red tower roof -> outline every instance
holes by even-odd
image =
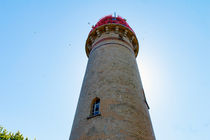
[[[135,34],[131,27],[130,27],[126,21],[126,20],[119,16],[118,17],[114,17],[111,15],[107,15],[109,16],[106,16],[102,18],[97,22],[95,26],[92,26],[92,29],[89,34],[96,28],[103,25],[111,23],[118,24],[120,24],[128,28]]]

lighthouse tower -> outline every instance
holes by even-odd
[[[137,65],[136,60],[139,48],[138,41],[134,32],[131,27],[127,24],[126,20],[120,17],[114,17],[111,15],[104,17],[93,27],[88,36],[85,47],[88,58],[88,63],[82,86],[80,95],[74,120],[70,137],[69,140],[155,140],[153,129],[148,111],[149,107],[146,100]]]

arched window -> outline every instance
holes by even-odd
[[[100,109],[100,99],[96,97],[92,102],[91,115],[91,116],[95,116],[100,114],[99,107]]]

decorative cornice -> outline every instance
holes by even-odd
[[[131,49],[132,47],[128,42],[123,40],[118,37],[106,37],[104,38],[99,40],[93,43],[95,44],[92,44],[92,49],[95,48],[96,45],[104,41],[109,40],[116,40],[120,41],[118,40],[125,42],[123,43],[127,44]]]
[[[86,41],[86,53],[88,57],[92,49],[103,40],[107,40],[109,37],[105,37],[100,39],[101,35],[114,33],[119,35],[117,36],[119,37],[114,37],[116,39],[123,41],[123,43],[127,44],[134,52],[135,56],[137,56],[139,48],[139,46],[137,38],[134,32],[132,31],[128,28],[120,24],[112,23],[108,23],[110,24],[104,24],[106,25],[99,26],[93,30],[91,32],[88,36],[87,40]],[[110,35],[110,40],[111,38],[113,39],[113,37],[111,37]]]

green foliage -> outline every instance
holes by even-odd
[[[1,126],[0,127],[0,140],[25,140],[29,140],[27,137],[24,139],[24,137],[19,131],[15,133],[10,133],[12,132],[7,133],[9,132]]]

